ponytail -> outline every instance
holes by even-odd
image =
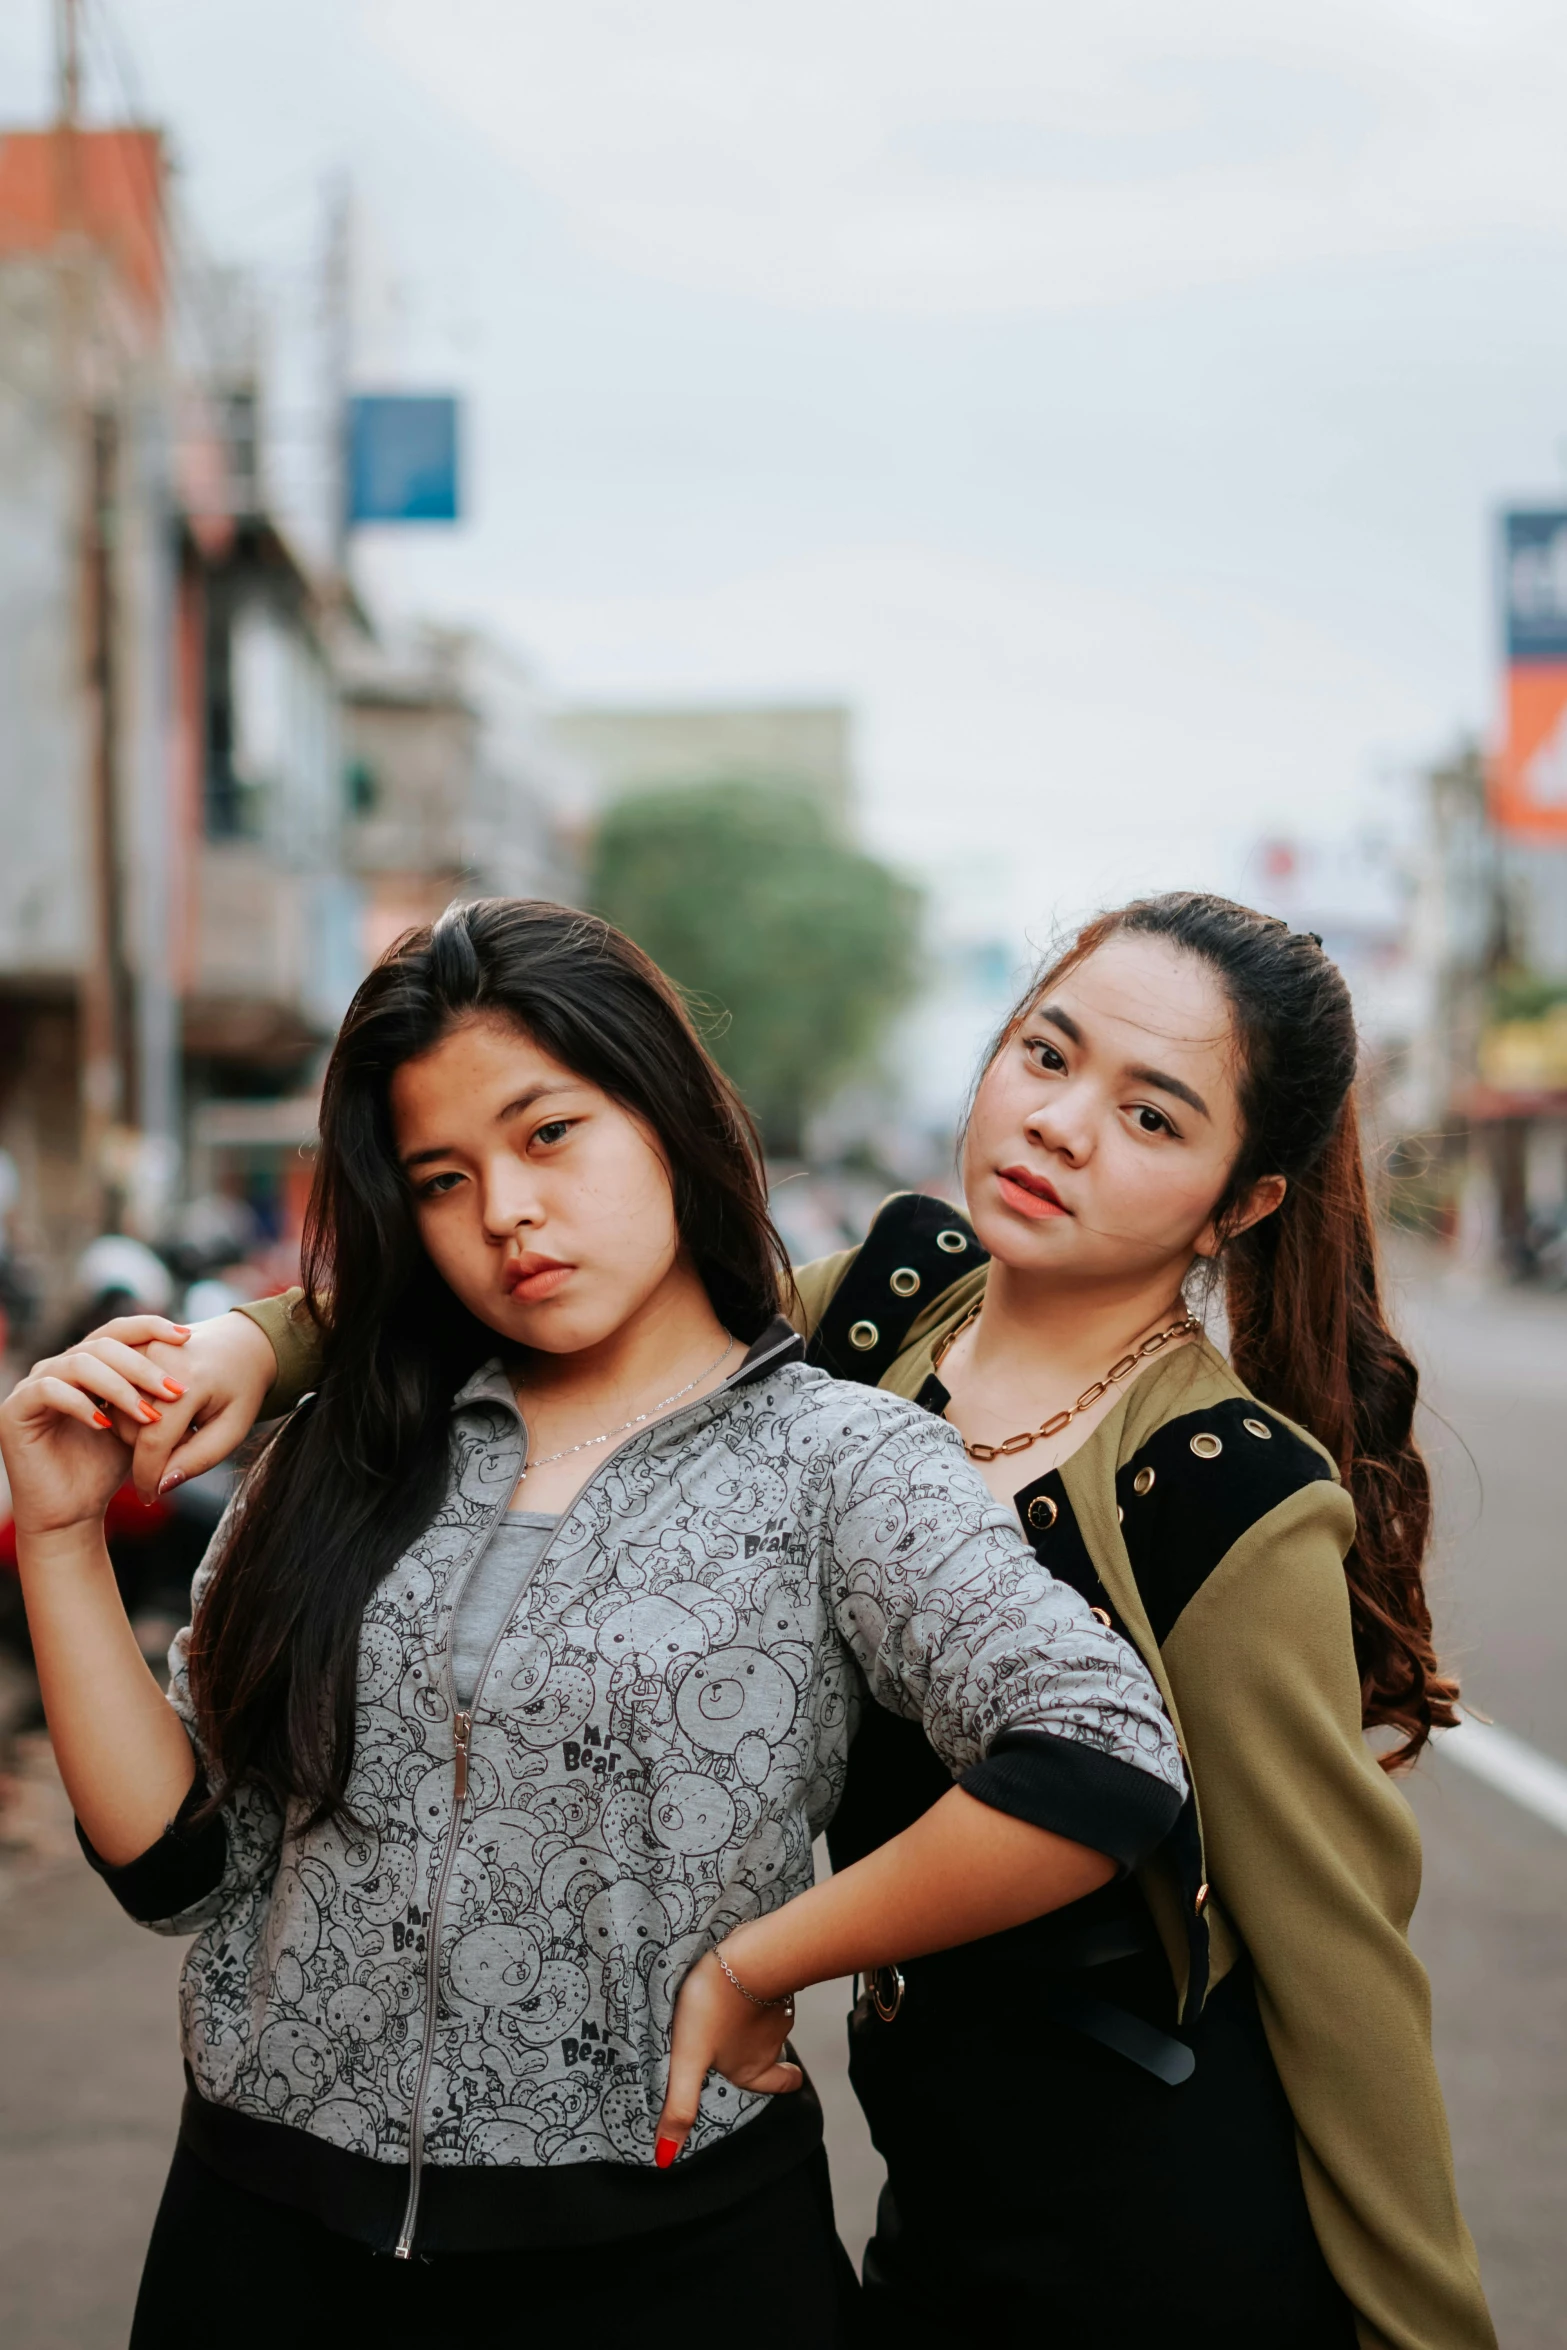
[[[1458,1684],[1439,1670],[1422,1572],[1431,1530],[1431,1479],[1411,1430],[1419,1380],[1414,1362],[1387,1326],[1382,1305],[1376,1237],[1364,1169],[1354,1092],[1347,1094],[1322,1155],[1290,1185],[1279,1208],[1230,1241],[1223,1256],[1233,1366],[1255,1395],[1312,1430],[1333,1456],[1356,1508],[1356,1537],[1345,1561],[1365,1727],[1395,1729],[1401,1742],[1381,1758],[1389,1770],[1412,1763],[1434,1729],[1454,1727]]]
[[[1366,1728],[1393,1729],[1400,1742],[1380,1758],[1390,1771],[1414,1761],[1434,1729],[1454,1726],[1458,1686],[1437,1664],[1422,1570],[1431,1532],[1431,1482],[1411,1429],[1419,1382],[1415,1364],[1387,1326],[1353,1090],[1358,1052],[1351,1000],[1342,976],[1315,936],[1222,898],[1191,891],[1142,900],[1095,919],[1029,991],[1018,1014],[1046,988],[1115,935],[1155,936],[1199,957],[1218,974],[1230,1000],[1240,1047],[1239,1103],[1244,1139],[1215,1217],[1220,1234],[1263,1175],[1283,1175],[1287,1186],[1279,1209],[1226,1240],[1221,1251],[1234,1368],[1258,1398],[1310,1429],[1332,1454],[1357,1511],[1357,1532],[1345,1564]]]

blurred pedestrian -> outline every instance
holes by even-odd
[[[358,991],[328,1069],[307,1264],[319,1383],[262,1455],[202,1570],[167,1705],[130,1647],[102,1556],[101,1517],[137,1431],[191,1400],[140,1344],[174,1327],[143,1316],[37,1369],[0,1412],[49,1727],[90,1854],[133,1917],[198,1938],[184,1976],[190,2099],[143,2280],[132,2343],[457,2337],[556,2325],[649,2337],[735,2310],[752,2345],[847,2342],[854,2283],[833,2231],[816,2104],[785,2047],[797,1987],[1013,1924],[1101,1887],[1159,1841],[1180,1808],[1185,1780],[1150,1676],[1076,1595],[1042,1573],[938,1420],[810,1369],[777,1305],[784,1271],[750,1125],[660,974],[608,927],[566,910],[492,900],[403,941]],[[856,1678],[882,1705],[919,1719],[959,1786],[876,1855],[811,1891],[811,1841],[840,1789]]]

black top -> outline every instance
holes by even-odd
[[[1162,1646],[1179,1617],[1244,1532],[1304,1484],[1332,1477],[1324,1457],[1264,1407],[1240,1397],[1164,1423],[1115,1474],[1116,1495],[1130,1565],[1156,1641]],[[809,1354],[843,1375],[880,1379],[903,1350],[909,1329],[956,1281],[986,1259],[967,1220],[944,1203],[905,1194],[889,1199],[823,1315]],[[1187,2014],[1200,2011],[1208,1970],[1201,1845],[1193,1800],[1169,1806],[1136,1851],[1115,1846],[1106,1830],[1124,1812],[1121,1791],[1104,1788],[1097,1818],[1086,1784],[1066,1825],[1059,1758],[1043,1751],[1060,1743],[1013,1732],[958,1782],[983,1800],[1133,1864],[1162,1844],[1182,1891],[1189,1932]],[[844,1796],[827,1838],[835,1867],[844,1867],[913,1823],[952,1783],[918,1729],[868,1704],[851,1752]],[[1097,1924],[1113,1913],[1151,1956],[1160,1949],[1147,1906],[1135,1883],[1123,1879],[1077,1905],[971,1948],[973,1957],[1023,1956],[1052,1973],[1093,1962],[1077,1954],[1098,1939]],[[1013,1498],[1023,1530],[1042,1566],[1074,1588],[1122,1637],[1131,1637],[1093,1563],[1058,1469],[1025,1484]],[[1133,2004],[1151,2020],[1168,2013],[1173,1994],[1163,1957],[1141,1973]],[[847,1331],[874,1323],[878,1338],[858,1375],[851,1366]],[[915,1398],[922,1408],[944,1414],[949,1392],[933,1372]],[[964,1954],[951,1953],[941,1971],[955,1970]],[[903,1267],[919,1276],[911,1292]]]

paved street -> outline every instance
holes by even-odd
[[[179,2095],[172,2022],[178,1950],[133,1930],[64,1847],[45,1781],[27,1791],[46,1850],[11,1869],[0,1905],[0,2338],[10,2350],[120,2350],[141,2247],[157,2197]],[[1433,1978],[1438,2053],[1451,2107],[1462,2195],[1479,2244],[1504,2350],[1559,2350],[1567,2260],[1561,2220],[1567,2194],[1567,1839],[1439,1757],[1422,1770],[1414,1791],[1427,1845],[1427,1879],[1416,1939]],[[1404,1315],[1428,1370],[1433,1407],[1425,1432],[1440,1470],[1443,1537],[1439,1577],[1444,1633],[1478,1708],[1567,1764],[1567,1580],[1560,1571],[1562,1522],[1567,1518],[1567,1300],[1474,1296],[1436,1284],[1419,1270],[1404,1288]],[[877,2167],[843,2077],[843,1992],[828,1986],[803,2001],[799,2040],[828,2106],[842,2232],[857,2254],[872,2221]]]
[[[1567,2267],[1560,2215],[1567,2206],[1567,1840],[1439,1756],[1420,1773],[1414,1792],[1426,1843],[1426,1882],[1414,1937],[1433,1978],[1437,2053],[1450,2106],[1461,2194],[1477,2242],[1504,2350],[1556,2350],[1563,2337],[1561,2306]],[[1404,1288],[1405,1326],[1426,1371],[1430,1402],[1421,1431],[1438,1471],[1440,1537],[1436,1590],[1444,1648],[1462,1675],[1470,1704],[1560,1762],[1567,1762],[1567,1577],[1563,1576],[1567,1486],[1567,1300],[1514,1294],[1499,1299],[1416,1278]]]

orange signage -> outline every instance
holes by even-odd
[[[1503,830],[1567,837],[1567,662],[1531,662],[1512,665],[1505,674],[1504,740],[1490,767],[1491,820]]]

